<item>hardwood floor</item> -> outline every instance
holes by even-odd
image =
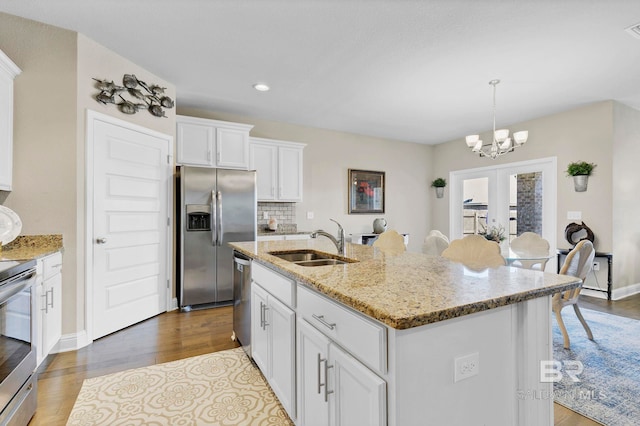
[[[232,327],[232,306],[213,309],[199,310],[183,313],[175,311],[162,314],[130,327],[97,340],[93,344],[79,350],[51,355],[41,366],[38,382],[38,409],[29,426],[39,425],[46,426],[65,425],[84,379],[99,376],[129,369],[152,365],[237,347],[236,343],[231,341]]]
[[[84,379],[133,368],[146,366],[233,348],[238,345],[230,339],[232,332],[232,306],[184,313],[174,311],[160,315],[95,341],[91,346],[75,351],[51,355],[40,368],[38,384],[38,409],[29,426],[43,425],[52,426],[65,424],[81,387]],[[580,303],[583,307],[637,319],[640,319],[640,295],[635,295],[620,301],[609,301],[583,296]],[[590,426],[599,424],[556,404],[555,409],[555,426]]]

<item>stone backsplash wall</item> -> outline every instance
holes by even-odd
[[[539,171],[535,173],[518,174],[517,179],[517,234],[519,235],[525,232],[533,232],[538,234],[542,234],[542,175]]]
[[[296,203],[270,202],[258,202],[257,211],[257,227],[260,229],[267,227],[269,218],[275,217],[278,222],[278,227],[281,231],[284,228],[295,228],[296,212]],[[265,211],[269,217],[266,220],[264,217]]]

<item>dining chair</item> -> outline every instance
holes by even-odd
[[[406,248],[404,241],[404,237],[394,230],[388,230],[380,234],[380,235],[374,242],[372,246],[380,249],[387,252],[404,252]]]
[[[449,246],[449,241],[443,236],[434,234],[432,235],[427,235],[425,238],[422,249],[423,253],[426,254],[436,256],[440,256],[445,249]]]
[[[476,234],[472,234],[464,237],[464,238],[451,241],[449,247],[442,252],[442,256],[452,261],[461,263],[471,269],[478,270],[489,268],[493,268],[506,265],[506,261],[500,252],[500,246],[496,242],[490,241],[482,236]]]
[[[432,230],[427,234],[427,238],[429,236],[438,236],[446,240],[447,244],[450,242],[448,237],[440,231],[438,230]]]
[[[593,267],[593,262],[595,255],[595,250],[590,240],[582,240],[568,253],[562,266],[559,273],[572,276],[579,278],[582,282],[579,287],[554,294],[552,298],[552,308],[564,338],[564,348],[569,350],[570,344],[570,340],[561,315],[562,309],[566,306],[572,305],[576,315],[583,326],[589,339],[593,341],[593,335],[588,325],[583,317],[578,305],[578,301],[582,285],[587,275]]]
[[[510,244],[510,248],[514,253],[523,257],[540,255],[543,256],[548,256],[544,258],[532,260],[524,259],[518,259],[512,262],[512,265],[528,269],[537,269],[544,270],[549,259],[549,251],[550,247],[549,242],[536,233],[532,232],[525,232],[513,239]]]

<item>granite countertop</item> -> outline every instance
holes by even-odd
[[[12,242],[2,247],[0,251],[0,260],[27,260],[40,258],[59,251],[63,250],[63,239],[61,234],[51,234],[49,235],[31,235],[19,236]]]
[[[317,250],[337,257],[337,250],[329,240],[324,238],[307,240],[229,243],[232,247],[260,263],[274,267],[281,273],[395,329],[407,329],[556,293],[563,290],[580,286],[580,281],[573,277],[517,268],[503,267],[474,271],[444,258],[409,252],[397,253],[386,253],[377,248],[355,244],[347,243],[345,257],[359,262],[331,266],[303,267],[270,255],[270,251],[303,250]]]
[[[298,235],[311,234],[311,231],[299,231],[281,230],[279,229],[275,231],[273,231],[265,229],[258,229],[257,234],[258,236],[275,235]]]

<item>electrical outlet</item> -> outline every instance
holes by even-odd
[[[265,220],[269,219],[269,213],[267,211],[263,211],[263,219]]]
[[[307,214],[307,219],[314,219],[314,212],[310,211],[308,211]]]
[[[593,265],[593,270],[595,271],[599,271],[600,269],[600,263],[598,262],[594,262]]]
[[[454,359],[454,383],[471,377],[479,374],[479,353],[478,352],[460,357]]]
[[[581,215],[581,211],[568,211],[567,214],[567,219],[570,220],[580,220],[582,219]]]

